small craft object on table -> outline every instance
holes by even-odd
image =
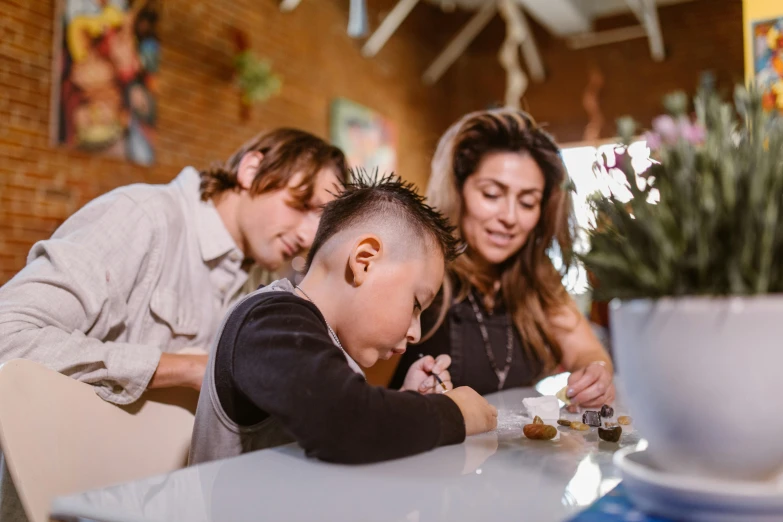
[[[523,398],[523,405],[526,409],[531,419],[537,416],[545,420],[556,421],[560,416],[560,408],[558,400],[553,396],[543,396],[539,397]]]
[[[559,400],[565,403],[566,406],[570,405],[571,401],[569,397],[568,398],[567,393],[568,385],[557,392],[556,397]]]

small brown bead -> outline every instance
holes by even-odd
[[[559,425],[568,427],[571,426],[572,422],[568,420],[564,419],[559,419],[557,422]]]
[[[588,431],[590,427],[587,425],[581,422],[576,421],[572,421],[570,426],[572,429],[580,431]]]
[[[523,433],[527,438],[537,440],[550,440],[557,435],[557,429],[553,426],[542,424],[529,424],[523,427]]]
[[[621,416],[617,418],[617,422],[622,425],[630,425],[632,422],[632,418],[628,416]]]

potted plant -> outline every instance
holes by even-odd
[[[243,121],[249,120],[250,110],[253,104],[265,101],[280,92],[282,81],[279,75],[273,72],[269,61],[260,58],[251,50],[247,33],[237,28],[232,28],[235,53],[233,62],[235,82],[240,92],[240,114]]]
[[[596,163],[595,174],[624,180],[624,190],[594,195],[591,201],[596,214],[596,227],[589,235],[589,250],[581,258],[587,270],[597,277],[596,299],[611,301],[611,329],[621,391],[649,445],[650,458],[663,469],[685,474],[761,481],[783,470],[783,419],[777,399],[779,374],[783,366],[783,117],[763,109],[761,95],[754,89],[736,88],[733,104],[724,103],[712,89],[703,89],[694,100],[694,113],[688,115],[688,98],[680,92],[665,99],[668,115],[657,118],[646,138],[654,160],[650,169],[637,176],[625,151],[636,128],[627,118],[619,125],[624,144],[616,149],[614,161]]]

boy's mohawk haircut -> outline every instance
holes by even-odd
[[[425,198],[417,192],[414,184],[404,180],[392,172],[380,175],[377,168],[371,173],[362,168],[350,170],[348,180],[342,183],[343,189],[340,194],[335,194],[336,198],[325,206],[317,232],[307,258],[308,270],[318,250],[332,237],[349,226],[362,221],[376,213],[385,211],[407,222],[412,233],[429,236],[440,249],[447,263],[453,260],[464,251],[464,244],[454,235],[455,229],[441,213],[426,203]]]

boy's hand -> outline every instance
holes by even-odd
[[[430,356],[423,357],[415,362],[409,369],[402,387],[399,391],[416,391],[423,394],[432,393],[442,393],[453,388],[450,375],[447,369],[451,363],[451,359],[449,355],[443,354],[434,359]],[[448,390],[442,388],[433,375],[437,374]]]
[[[461,411],[465,422],[466,431],[466,435],[473,435],[493,430],[497,427],[497,409],[488,403],[484,398],[471,388],[466,386],[462,386],[451,391],[446,395],[457,404]]]

